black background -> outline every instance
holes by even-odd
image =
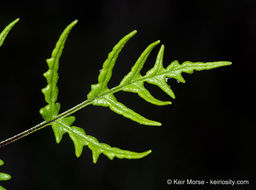
[[[110,85],[115,86],[129,70],[145,47],[150,43],[159,39],[166,46],[164,61],[166,67],[172,60],[187,61],[212,61],[225,60],[232,61],[233,65],[209,71],[196,72],[192,75],[183,74],[186,84],[177,83],[174,79],[168,81],[174,90],[177,97],[171,106],[160,107],[149,104],[134,94],[122,92],[116,95],[119,100],[146,117],[162,122],[162,127],[152,127],[142,126],[118,115],[106,108],[89,106],[75,114],[77,120],[75,125],[84,128],[87,133],[110,145],[139,152],[152,149],[153,153],[141,160],[109,160],[102,154],[96,165],[92,163],[91,151],[86,147],[80,159],[75,157],[73,143],[66,134],[61,143],[56,144],[52,129],[48,127],[0,150],[0,157],[6,162],[0,171],[12,174],[12,180],[1,184],[9,189],[24,189],[29,190],[50,189],[121,189],[125,190],[136,189],[198,189],[200,186],[175,186],[166,184],[166,179],[219,179],[250,180],[250,185],[232,187],[228,186],[202,186],[201,189],[253,189],[252,169],[253,165],[252,153],[254,148],[252,139],[255,113],[253,104],[255,95],[253,89],[255,85],[254,70],[255,66],[256,20],[256,0],[233,0],[211,1],[199,0],[185,1],[177,0],[139,1],[111,1],[90,1],[82,3],[74,1],[52,2],[43,1],[32,3],[0,3],[0,19],[1,29],[17,17],[21,19],[8,36],[0,51],[1,71],[0,79],[1,85],[1,119],[0,136],[2,140],[33,126],[43,120],[37,110],[45,105],[41,89],[47,84],[41,74],[47,70],[45,59],[49,57],[57,39],[64,28],[74,19],[78,19],[79,23],[72,31],[68,39],[60,62],[59,99],[63,111],[83,101],[90,89],[90,85],[97,82],[97,76],[108,53],[119,39],[134,29],[138,30],[136,36],[130,40],[118,58]],[[146,85],[155,96],[167,101],[169,97],[153,85]],[[144,73],[153,66],[157,51],[157,47],[150,56],[142,73]]]

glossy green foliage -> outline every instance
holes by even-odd
[[[11,179],[11,176],[8,174],[0,172],[0,181],[6,181]],[[4,165],[3,159],[2,161],[0,158],[0,166]],[[5,190],[5,188],[0,185],[0,190]]]
[[[147,125],[158,126],[162,124],[158,122],[150,120],[144,117],[130,109],[123,104],[117,101],[117,100],[113,94],[116,92],[121,91],[136,93],[147,102],[160,106],[165,105],[171,104],[171,101],[162,101],[157,99],[153,97],[150,93],[144,86],[144,82],[147,82],[151,84],[156,85],[162,89],[166,93],[171,97],[175,98],[174,92],[172,90],[166,82],[168,78],[173,78],[179,81],[184,83],[185,81],[181,74],[183,72],[187,73],[192,74],[194,70],[198,71],[211,69],[223,66],[226,66],[232,63],[227,61],[209,62],[204,63],[200,62],[191,62],[187,61],[180,65],[177,61],[173,61],[166,69],[163,67],[163,63],[164,45],[162,45],[158,53],[154,66],[143,77],[140,73],[141,70],[150,53],[156,45],[160,43],[160,41],[153,42],[147,47],[139,57],[129,73],[124,77],[118,86],[111,89],[108,88],[108,83],[112,75],[112,70],[114,66],[118,56],[120,52],[129,39],[137,32],[135,30],[127,35],[117,43],[113,49],[109,54],[98,77],[98,83],[91,86],[91,90],[88,95],[88,100],[92,102],[93,105],[108,107],[113,111],[143,125]]]
[[[61,35],[56,45],[56,46],[52,52],[51,58],[47,59],[46,61],[48,65],[49,69],[48,71],[44,73],[44,77],[45,77],[47,81],[47,85],[46,87],[42,89],[42,91],[45,97],[45,101],[49,104],[40,110],[41,114],[46,121],[50,121],[51,120],[56,116],[58,115],[60,107],[60,103],[56,103],[58,95],[58,89],[57,84],[58,80],[58,76],[59,60],[61,55],[68,35],[71,30],[77,22],[77,20],[76,20],[69,25],[68,25]]]
[[[87,135],[83,129],[72,125],[75,120],[75,117],[69,115],[91,104],[99,106],[109,107],[113,111],[143,125],[159,126],[161,123],[146,118],[137,113],[117,100],[114,94],[119,91],[123,91],[135,93],[148,102],[159,106],[171,104],[171,101],[162,101],[155,98],[151,94],[144,86],[145,82],[158,86],[160,88],[171,97],[175,98],[174,93],[167,83],[167,78],[172,78],[184,83],[185,81],[182,76],[182,72],[192,74],[194,70],[196,71],[207,70],[232,64],[231,62],[223,61],[201,63],[203,62],[189,62],[189,61],[179,64],[178,61],[174,61],[165,68],[163,66],[164,45],[162,45],[158,53],[154,66],[143,77],[140,72],[154,47],[158,45],[160,41],[153,42],[145,49],[139,57],[129,73],[122,79],[119,85],[113,88],[108,88],[108,83],[112,75],[112,71],[120,52],[128,41],[131,38],[135,35],[137,31],[133,31],[121,39],[114,47],[105,61],[98,77],[98,83],[91,86],[91,91],[87,94],[88,99],[75,107],[67,111],[64,117],[59,116],[60,105],[57,101],[58,93],[58,86],[57,88],[58,76],[59,60],[68,35],[77,21],[75,21],[68,25],[61,35],[52,54],[51,58],[47,59],[47,62],[49,69],[44,75],[47,81],[47,86],[42,89],[47,105],[40,110],[41,114],[46,121],[51,121],[57,119],[51,123],[56,138],[56,142],[59,143],[65,133],[68,133],[74,144],[76,156],[79,157],[81,154],[84,146],[88,146],[91,149],[94,163],[96,163],[100,154],[102,153],[110,159],[116,158],[136,159],[144,157],[149,154],[151,150],[140,153],[123,150],[108,145],[103,143],[99,143],[97,139],[89,135]]]
[[[9,32],[12,28],[19,20],[19,18],[18,18],[12,22],[7,26],[6,26],[0,34],[0,47],[3,45],[4,41],[7,36]]]
[[[105,61],[98,77],[98,83],[91,86],[91,91],[87,94],[88,99],[80,104],[59,115],[60,107],[60,103],[57,102],[58,94],[58,88],[57,84],[59,75],[58,76],[59,61],[67,38],[71,30],[76,25],[77,19],[65,28],[65,29],[58,40],[50,58],[46,60],[49,69],[44,75],[47,81],[47,86],[42,89],[47,105],[39,110],[44,120],[50,123],[44,123],[44,127],[50,124],[54,132],[57,143],[60,143],[64,134],[67,133],[74,143],[76,156],[79,157],[82,153],[84,145],[92,151],[93,162],[96,163],[101,152],[110,159],[116,158],[137,159],[142,158],[151,153],[151,150],[140,153],[124,150],[101,143],[95,138],[86,134],[83,129],[72,125],[75,121],[75,117],[69,115],[91,104],[99,106],[109,107],[113,111],[143,125],[159,126],[161,123],[146,118],[142,116],[118,101],[114,95],[117,91],[122,91],[135,93],[148,102],[159,106],[171,104],[171,101],[162,101],[155,98],[151,94],[144,86],[145,82],[156,85],[171,97],[175,98],[174,93],[167,83],[168,78],[172,78],[184,83],[185,81],[182,75],[183,72],[191,74],[195,71],[207,70],[232,64],[231,62],[223,61],[201,63],[203,62],[191,62],[187,61],[181,64],[176,61],[174,61],[165,68],[163,66],[164,45],[162,45],[158,53],[154,66],[143,77],[140,72],[152,50],[161,42],[159,41],[153,42],[144,50],[137,60],[129,73],[123,78],[118,86],[111,88],[108,87],[108,83],[112,76],[112,71],[120,52],[128,41],[136,34],[136,30],[123,37],[114,47]],[[0,34],[0,45],[1,47],[8,33],[11,29],[20,19],[16,19],[5,28]],[[6,180],[11,177],[7,174],[1,173],[0,179]],[[0,164],[4,164],[1,160]]]
[[[141,158],[147,155],[151,152],[150,150],[145,152],[140,153],[124,150],[101,143],[95,138],[89,135],[87,135],[83,129],[72,125],[75,120],[75,116],[68,116],[57,120],[51,124],[56,138],[56,142],[59,143],[65,133],[68,133],[74,144],[75,148],[75,153],[78,158],[81,154],[84,146],[87,146],[92,150],[93,162],[96,163],[100,154],[102,153],[108,157],[109,159],[113,159],[114,157],[121,158],[132,159],[136,159]],[[58,75],[59,61],[66,40],[69,33],[73,27],[77,22],[76,20],[69,25],[68,25],[61,35],[57,43],[55,48],[52,53],[51,58],[47,59],[47,62],[49,69],[44,75],[47,81],[47,86],[42,89],[47,105],[40,110],[41,114],[46,121],[49,121],[55,118],[59,113],[60,108],[60,104],[57,103],[58,91],[57,83],[58,79]]]

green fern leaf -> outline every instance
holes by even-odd
[[[123,104],[117,101],[117,100],[113,94],[110,93],[96,99],[91,103],[94,105],[108,107],[113,111],[118,114],[123,115],[123,116],[131,119],[145,125],[158,126],[162,125],[161,124],[161,123],[151,120],[148,119],[135,112],[127,107]]]
[[[91,91],[87,94],[88,99],[74,107],[60,114],[60,103],[57,102],[58,94],[58,75],[59,61],[67,38],[71,30],[77,24],[77,19],[65,28],[56,44],[50,58],[46,60],[49,68],[44,75],[48,85],[42,89],[47,105],[39,110],[45,121],[28,130],[25,131],[13,137],[1,142],[2,146],[21,138],[51,124],[57,143],[60,143],[64,134],[67,133],[73,141],[77,158],[82,154],[83,148],[86,145],[92,152],[93,162],[96,163],[100,154],[106,155],[109,159],[118,158],[135,159],[142,158],[151,153],[151,149],[141,153],[124,150],[101,143],[94,137],[87,135],[83,129],[72,125],[76,118],[70,115],[91,104],[99,106],[109,107],[113,111],[121,115],[141,124],[155,126],[161,125],[161,123],[146,118],[127,107],[116,99],[114,93],[121,91],[136,93],[143,99],[148,102],[159,106],[171,104],[171,102],[159,100],[152,96],[150,92],[144,87],[144,83],[146,82],[157,86],[174,99],[175,95],[165,79],[172,78],[180,82],[185,82],[182,73],[186,73],[191,74],[195,71],[207,70],[219,67],[231,65],[231,62],[226,61],[210,62],[193,62],[187,61],[181,64],[176,61],[174,61],[165,68],[163,65],[164,45],[162,45],[158,53],[154,66],[143,76],[140,72],[154,47],[160,43],[160,41],[153,42],[147,47],[139,57],[129,73],[123,78],[118,86],[111,88],[108,87],[108,83],[112,76],[112,70],[121,51],[130,38],[134,37],[136,30],[123,37],[114,47],[108,56],[98,77],[98,83],[91,86]],[[0,46],[2,45],[9,31],[20,19],[16,19],[5,28],[0,34]],[[11,177],[7,174],[0,173],[0,180],[6,180]],[[4,163],[0,159],[0,165]]]
[[[92,150],[93,158],[93,162],[96,163],[100,154],[102,153],[112,160],[115,157],[122,159],[122,158],[131,159],[137,159],[142,158],[146,156],[151,153],[151,150],[140,153],[133,152],[125,150],[120,149],[115,147],[112,147],[108,145],[103,143],[99,143],[97,139],[96,138],[86,134],[84,130],[80,128],[75,126],[71,127],[65,124],[61,121],[57,120],[57,122],[65,131],[69,133],[70,138],[73,140],[75,147],[75,151],[77,158],[81,155],[83,148],[83,146],[87,146]]]
[[[137,31],[135,30],[124,37],[114,46],[113,50],[109,53],[108,57],[104,63],[98,78],[98,83],[91,86],[91,90],[87,96],[88,97],[88,101],[92,101],[93,106],[94,105],[108,107],[113,111],[139,123],[146,125],[158,126],[162,124],[161,123],[151,120],[148,119],[128,108],[126,106],[119,102],[117,100],[114,96],[113,93],[110,93],[111,90],[107,87],[107,85],[112,75],[112,71],[115,64],[117,58],[120,52],[129,39],[135,35]],[[139,62],[143,62],[147,57],[150,52],[153,48],[158,42],[156,42],[149,46],[139,60]],[[142,93],[147,95],[150,94],[146,92]]]
[[[43,117],[45,121],[49,121],[53,119],[58,115],[60,108],[60,104],[56,103],[58,95],[58,89],[57,84],[58,80],[58,76],[59,60],[61,55],[68,35],[71,30],[75,25],[78,21],[76,20],[66,27],[66,28],[61,35],[57,43],[55,48],[52,53],[51,58],[50,58],[46,60],[49,68],[49,70],[43,74],[46,79],[48,85],[44,88],[42,89],[42,93],[43,93],[45,97],[45,101],[49,104],[45,106],[46,107],[40,109],[40,113]],[[58,143],[61,141],[63,133],[60,129],[53,124],[52,126],[56,139]]]
[[[61,35],[57,43],[55,48],[52,53],[51,58],[47,59],[46,61],[48,65],[49,69],[48,71],[44,73],[44,77],[46,78],[47,82],[48,85],[44,88],[42,90],[43,95],[44,93],[45,99],[45,100],[48,104],[48,105],[41,109],[40,112],[43,116],[46,121],[53,120],[54,116],[58,115],[60,107],[60,103],[56,103],[58,96],[58,89],[57,84],[58,80],[58,76],[59,60],[61,55],[68,35],[71,30],[77,22],[77,20],[76,20],[69,25],[68,25]]]
[[[119,158],[134,159],[142,158],[151,153],[151,150],[144,152],[140,153],[124,150],[101,143],[94,137],[87,135],[83,129],[78,127],[72,126],[75,120],[75,116],[71,116],[58,119],[51,124],[54,132],[57,144],[61,142],[62,136],[67,132],[74,143],[76,157],[80,157],[84,146],[87,146],[92,150],[93,162],[96,163],[100,154],[102,153],[108,157],[109,159],[113,159],[115,157]],[[45,97],[45,101],[49,104],[44,107],[39,110],[44,119],[47,121],[53,120],[59,113],[60,108],[60,104],[56,102],[58,95],[58,86],[57,88],[58,74],[59,60],[63,50],[65,42],[69,33],[77,21],[73,21],[69,26],[68,25],[61,35],[57,43],[55,48],[52,53],[52,57],[49,59],[47,59],[47,62],[49,69],[44,75],[47,81],[47,86],[41,90]],[[112,75],[106,72],[101,74],[98,80],[102,80],[102,85],[97,88],[101,89],[107,88],[107,82]],[[117,55],[112,55],[112,62],[116,60]],[[120,46],[117,52],[120,51]]]
[[[75,120],[75,116],[68,116],[90,104],[101,106],[108,107],[113,111],[141,124],[155,126],[162,125],[159,122],[147,119],[126,106],[117,100],[113,93],[120,91],[136,93],[142,98],[150,103],[157,105],[166,105],[172,103],[169,101],[161,101],[152,96],[148,90],[143,86],[146,81],[159,87],[171,97],[175,99],[175,95],[167,83],[165,78],[173,78],[181,82],[185,82],[181,74],[183,72],[192,74],[194,70],[198,71],[211,69],[232,64],[229,62],[224,61],[216,62],[205,62],[207,63],[198,62],[194,63],[190,62],[185,62],[181,65],[176,61],[172,62],[166,69],[163,66],[163,62],[164,46],[162,45],[158,53],[155,64],[143,77],[140,72],[153,48],[161,42],[159,41],[153,42],[147,47],[139,57],[129,73],[125,76],[118,86],[110,89],[108,83],[112,75],[112,71],[120,52],[131,37],[135,36],[136,30],[123,37],[114,47],[105,61],[98,77],[98,83],[91,86],[91,91],[87,94],[88,99],[80,104],[59,115],[60,105],[57,101],[58,93],[58,86],[57,88],[59,60],[66,40],[69,33],[77,21],[75,21],[68,25],[61,35],[58,41],[50,59],[46,59],[49,69],[44,75],[47,81],[47,86],[42,89],[47,105],[40,110],[41,114],[46,121],[50,121],[54,132],[57,144],[59,143],[65,133],[68,133],[74,144],[76,157],[81,155],[84,146],[88,146],[92,152],[93,162],[96,163],[100,154],[102,153],[112,160],[114,157],[121,158],[134,159],[141,158],[149,154],[151,150],[140,153],[119,149],[100,142],[95,138],[89,135],[87,135],[83,129],[72,125]]]
[[[120,84],[121,87],[122,85],[122,91],[124,91],[136,93],[142,98],[150,103],[157,105],[167,105],[172,103],[169,101],[165,101],[165,102],[158,100],[152,96],[148,90],[144,87],[144,82],[146,81],[140,80],[142,77],[140,73],[141,69],[142,69],[145,62],[150,53],[155,46],[161,42],[159,41],[157,41],[148,46],[138,59],[135,64],[132,68],[130,72],[124,77]]]
[[[11,176],[8,174],[0,172],[0,181],[6,181],[11,179]],[[0,166],[4,165],[4,161],[0,159]],[[5,190],[5,188],[0,185],[0,190]]]
[[[198,71],[211,69],[223,66],[226,66],[232,63],[227,61],[209,62],[204,63],[200,62],[195,62],[195,63],[187,61],[180,65],[177,61],[172,62],[166,69],[163,67],[163,63],[164,45],[162,45],[158,53],[155,64],[143,77],[140,72],[144,65],[150,53],[156,45],[160,43],[160,41],[156,41],[148,46],[139,57],[129,73],[124,77],[118,86],[111,89],[107,88],[107,84],[111,77],[113,68],[117,58],[120,52],[129,39],[134,35],[136,31],[133,31],[120,40],[110,53],[108,57],[104,63],[101,71],[98,78],[98,83],[91,86],[91,90],[88,95],[88,99],[93,105],[100,106],[108,107],[114,112],[130,119],[141,124],[146,125],[158,126],[162,124],[160,123],[146,118],[128,108],[117,100],[113,94],[119,91],[124,91],[129,92],[136,93],[147,102],[157,105],[167,105],[172,103],[169,101],[162,101],[157,99],[153,97],[150,93],[144,86],[144,81],[159,87],[172,98],[175,98],[175,94],[166,82],[166,78],[173,78],[179,81],[184,83],[185,81],[181,74],[183,72],[187,73],[192,74],[194,70]]]
[[[12,28],[19,20],[19,18],[18,18],[12,22],[7,26],[6,26],[2,32],[0,34],[0,47],[3,45],[4,41],[7,36],[9,32]]]
[[[214,69],[219,67],[231,65],[231,62],[226,61],[208,62],[202,63],[204,62],[193,62],[187,61],[180,65],[177,61],[173,61],[166,69],[163,67],[163,63],[164,45],[162,45],[158,53],[156,61],[154,67],[147,72],[144,78],[146,80],[140,79],[147,82],[151,84],[157,85],[159,87],[170,96],[170,97],[175,98],[175,96],[173,92],[169,86],[168,85],[166,81],[167,78],[173,78],[183,83],[185,83],[185,81],[181,74],[182,74],[182,72],[190,74],[192,74],[194,70],[198,71]]]
[[[109,90],[107,86],[108,83],[112,75],[112,70],[115,64],[117,58],[120,52],[129,39],[135,35],[137,31],[136,30],[123,37],[119,42],[119,43],[114,46],[113,50],[109,53],[108,57],[105,62],[104,61],[103,67],[98,77],[98,83],[94,85],[92,85],[92,89],[88,95],[88,100],[92,100],[104,94],[104,92],[108,91]]]

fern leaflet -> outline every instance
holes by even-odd
[[[80,157],[84,146],[88,146],[92,152],[93,162],[96,163],[101,152],[110,159],[117,158],[135,159],[142,158],[151,153],[151,150],[140,153],[124,150],[101,143],[94,137],[87,135],[83,129],[72,125],[75,121],[75,117],[70,115],[91,104],[94,105],[108,107],[113,111],[143,125],[158,126],[162,123],[148,119],[129,108],[117,100],[113,93],[121,91],[136,93],[143,99],[148,102],[159,106],[171,104],[171,101],[162,101],[155,98],[144,86],[145,82],[158,86],[160,88],[172,98],[175,99],[175,94],[166,82],[166,78],[173,78],[180,82],[185,82],[182,73],[186,73],[191,74],[195,71],[207,70],[219,67],[231,65],[231,62],[226,61],[208,62],[193,62],[187,61],[181,64],[176,61],[174,61],[165,68],[163,66],[164,45],[161,46],[154,65],[143,77],[140,72],[152,50],[161,42],[159,41],[153,42],[144,50],[135,63],[131,70],[121,81],[118,86],[111,88],[107,87],[112,75],[112,71],[120,52],[128,41],[136,34],[136,30],[123,37],[114,47],[105,61],[98,77],[98,83],[91,85],[91,90],[87,96],[88,99],[72,108],[60,114],[60,103],[57,102],[58,94],[58,74],[59,62],[66,40],[71,30],[75,25],[79,21],[75,20],[65,28],[58,40],[50,58],[46,60],[49,68],[44,75],[47,81],[47,86],[42,89],[47,105],[39,110],[45,121],[37,125],[32,128],[3,141],[0,144],[4,146],[51,124],[57,143],[60,143],[64,134],[68,133],[74,144],[76,157]],[[0,45],[1,47],[8,33],[11,29],[20,19],[16,19],[7,26],[0,34]]]
[[[136,93],[147,102],[157,105],[167,105],[172,103],[169,101],[162,101],[157,99],[153,97],[150,93],[144,86],[144,81],[158,86],[171,97],[175,98],[174,93],[166,82],[166,78],[173,78],[179,81],[184,83],[185,81],[181,74],[183,72],[187,73],[192,74],[194,70],[199,71],[203,70],[207,70],[219,67],[231,65],[231,62],[226,61],[210,62],[203,63],[201,62],[191,62],[187,61],[180,65],[178,61],[174,61],[165,69],[163,66],[163,61],[164,45],[162,45],[158,53],[155,64],[152,69],[150,69],[143,77],[140,73],[141,70],[150,53],[155,46],[161,42],[159,41],[153,42],[146,48],[137,60],[131,70],[122,80],[118,86],[111,89],[108,88],[107,84],[110,79],[112,74],[112,70],[114,66],[119,53],[124,46],[127,41],[137,32],[133,31],[120,40],[110,53],[107,59],[103,64],[103,68],[100,73],[98,79],[98,83],[91,86],[91,90],[88,95],[88,99],[93,105],[100,106],[109,107],[113,111],[141,124],[146,125],[158,126],[162,124],[158,122],[150,120],[144,117],[130,109],[118,101],[113,94],[116,92],[121,91]]]
[[[78,157],[82,154],[83,146],[87,146],[91,149],[93,156],[93,162],[96,163],[100,154],[102,153],[106,155],[109,159],[113,159],[115,157],[119,158],[136,159],[141,158],[149,154],[151,150],[144,152],[140,153],[132,152],[127,150],[123,150],[115,147],[112,147],[108,145],[103,143],[99,143],[97,139],[89,135],[87,135],[83,129],[72,125],[75,120],[75,116],[71,116],[58,119],[51,124],[56,138],[56,142],[60,143],[62,136],[67,132],[74,143],[76,156]],[[44,75],[47,81],[47,86],[41,90],[45,97],[45,101],[49,104],[44,107],[40,109],[40,113],[46,121],[52,120],[58,116],[60,108],[60,104],[57,102],[58,92],[57,82],[58,80],[58,74],[59,60],[63,50],[65,42],[69,33],[73,27],[77,22],[76,20],[69,25],[68,25],[61,35],[58,41],[50,59],[47,59],[47,62],[49,69]]]

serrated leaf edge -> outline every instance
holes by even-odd
[[[59,120],[57,120],[56,123],[60,124],[64,129],[65,132],[67,132],[74,142],[76,141],[73,136],[74,134],[83,140],[84,142],[80,140],[80,143],[74,143],[76,155],[78,157],[80,157],[82,153],[83,146],[88,146],[88,148],[92,151],[93,157],[93,162],[96,163],[100,154],[102,153],[106,156],[111,160],[115,157],[119,158],[119,159],[123,158],[130,159],[137,159],[142,158],[146,156],[151,153],[151,150],[139,153],[121,149],[116,147],[112,147],[109,145],[104,143],[100,143],[95,137],[88,135],[86,135],[85,131],[81,128],[73,126],[71,127]]]
[[[165,79],[169,78],[173,78],[185,84],[185,80],[182,76],[183,72],[190,74],[192,74],[194,70],[198,71],[203,70],[207,70],[223,66],[231,65],[231,62],[227,61],[207,62],[195,62],[185,61],[180,65],[178,61],[174,61],[165,68],[163,67],[163,63],[164,45],[162,45],[158,53],[154,66],[143,77],[140,73],[140,69],[141,70],[148,56],[152,50],[160,41],[156,41],[149,45],[140,56],[131,70],[122,80],[119,85],[111,89],[107,88],[107,82],[111,79],[109,77],[106,83],[102,84],[102,81],[98,80],[98,83],[91,86],[91,90],[88,94],[88,100],[91,104],[99,106],[108,107],[114,112],[130,119],[141,124],[146,125],[157,126],[162,124],[156,121],[150,120],[144,117],[125,106],[121,103],[117,101],[113,94],[119,91],[126,91],[138,94],[141,98],[153,104],[160,105],[167,105],[172,103],[169,101],[164,101],[158,100],[152,96],[148,90],[144,86],[144,81],[159,87],[172,98],[174,99],[175,95]],[[102,74],[110,76],[112,75],[112,70],[116,61],[117,57],[116,57],[114,62],[112,62],[111,68],[106,66],[111,62],[107,60],[111,57],[109,56],[103,64],[103,68],[100,72],[99,79]],[[123,38],[117,43],[109,54],[110,55],[115,54],[116,48],[114,48],[120,46],[125,47],[124,46],[130,38],[126,37],[131,35],[130,33]],[[121,107],[125,112],[115,109],[115,104],[122,105]],[[116,101],[108,101],[106,97],[114,97]],[[148,121],[146,122],[142,121],[136,117],[132,117],[135,115]],[[104,86],[104,88],[99,89],[98,86]],[[127,40],[122,44],[124,38]],[[121,50],[117,53],[119,54]]]
[[[102,153],[106,155],[109,159],[113,159],[114,157],[132,159],[141,158],[149,154],[152,151],[147,151],[142,153],[138,153],[120,149],[115,147],[112,147],[106,144],[100,142],[94,137],[87,135],[83,129],[75,126],[71,127],[71,125],[75,120],[75,116],[68,116],[70,117],[61,118],[57,120],[51,124],[54,132],[57,143],[60,143],[64,134],[68,133],[74,144],[76,156],[78,157],[82,154],[83,146],[88,146],[92,150],[93,156],[93,162],[96,163],[100,154]],[[40,109],[40,113],[47,122],[53,119],[58,115],[60,108],[60,104],[56,103],[58,95],[58,88],[57,86],[59,61],[64,45],[69,33],[74,25],[77,23],[77,20],[67,26],[62,33],[57,42],[52,54],[51,58],[47,59],[48,71],[44,75],[47,81],[47,86],[41,90],[45,96],[45,101],[49,104]],[[110,62],[114,62],[117,57],[118,51],[120,52],[122,48],[122,43],[121,46],[115,46],[116,51],[115,54],[109,54]],[[105,80],[104,82],[110,79],[111,75],[104,75],[102,73],[100,77],[99,75],[99,80]],[[123,42],[124,43],[136,33],[134,30]],[[104,84],[101,88],[107,88],[107,82],[104,87]]]

